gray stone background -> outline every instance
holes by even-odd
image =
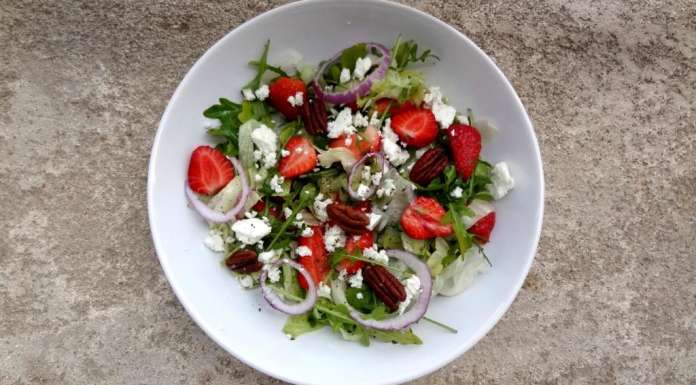
[[[469,352],[451,364],[414,384],[696,384],[696,15],[695,1],[495,1],[411,1],[407,3],[441,18],[465,33],[495,59],[518,91],[536,127],[544,162],[547,187],[544,226],[537,258],[519,296],[499,324]],[[0,9],[0,383],[145,384],[275,384],[279,382],[245,366],[215,345],[194,325],[171,292],[155,256],[148,229],[145,192],[148,157],[158,121],[172,92],[189,67],[210,45],[240,23],[283,2],[279,1],[33,1],[1,0]]]

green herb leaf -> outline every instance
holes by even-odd
[[[384,342],[389,342],[407,345],[411,344],[420,345],[422,344],[422,340],[414,334],[412,330],[410,329],[403,331],[386,331],[370,329],[369,332],[371,336],[375,338]]]
[[[418,53],[418,45],[413,40],[403,41],[399,37],[395,43],[394,47],[392,49],[392,60],[391,67],[399,71],[405,69],[409,64],[417,62],[424,62],[429,59],[440,60],[439,57],[431,53],[429,49]]]
[[[260,83],[263,76],[267,69],[267,59],[270,46],[270,40],[267,40],[264,46],[263,52],[261,56],[255,65],[257,68],[257,73],[255,77],[248,83],[242,88],[248,88],[254,90],[258,89],[260,87]]]
[[[348,68],[352,73],[355,68],[355,66],[357,59],[365,57],[367,54],[366,43],[359,43],[355,45],[348,48],[344,49],[340,57],[340,63],[343,68]],[[340,74],[340,68],[339,70],[339,76]]]

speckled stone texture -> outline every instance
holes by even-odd
[[[496,60],[518,91],[536,127],[543,156],[547,186],[545,221],[538,255],[523,290],[500,323],[470,351],[451,364],[414,384],[696,384],[696,3],[692,1],[497,1],[412,1],[408,3],[445,20],[469,36]],[[0,0],[0,377],[1,384],[124,384],[275,384],[279,382],[251,369],[221,350],[194,325],[172,294],[157,261],[149,235],[145,193],[149,151],[161,113],[182,76],[207,47],[243,21],[282,3],[266,1],[95,1],[29,2]]]

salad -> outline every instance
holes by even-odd
[[[345,339],[368,345],[372,339],[403,344],[422,344],[410,327],[421,319],[457,332],[442,322],[425,317],[433,295],[453,296],[468,288],[475,276],[492,265],[481,246],[490,241],[496,218],[492,201],[503,198],[515,184],[504,161],[494,165],[480,158],[482,143],[496,131],[490,123],[475,118],[471,110],[456,110],[436,86],[430,86],[416,67],[436,64],[439,58],[428,50],[421,50],[416,43],[398,38],[390,49],[379,43],[356,43],[315,66],[302,62],[300,53],[287,51],[284,59],[269,63],[269,40],[259,58],[250,62],[257,75],[241,88],[241,103],[222,98],[202,113],[208,120],[208,133],[217,140],[216,146],[200,145],[191,154],[185,191],[192,207],[210,224],[204,244],[224,257],[223,262],[244,288],[258,289],[273,308],[289,316],[282,331],[291,339],[326,326]]]

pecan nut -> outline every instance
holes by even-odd
[[[257,254],[254,250],[246,249],[241,249],[230,255],[225,261],[225,265],[231,270],[238,273],[246,274],[258,271],[263,267],[262,263],[258,261]]]
[[[300,114],[305,126],[305,128],[310,134],[317,135],[323,134],[327,132],[327,123],[328,121],[325,104],[322,99],[315,96],[311,96],[307,95],[300,110]]]
[[[384,303],[392,312],[398,309],[398,304],[406,299],[406,292],[400,281],[391,273],[387,269],[382,266],[376,265],[367,265],[363,270],[363,277],[368,287],[375,293],[376,297]]]
[[[446,168],[449,163],[448,157],[443,149],[438,147],[435,147],[425,152],[416,162],[412,168],[409,175],[411,181],[423,186],[426,186],[441,173]]]
[[[328,205],[326,210],[328,216],[331,220],[348,234],[360,234],[366,232],[369,224],[369,217],[364,213],[358,209],[354,208],[342,203],[335,202]]]

